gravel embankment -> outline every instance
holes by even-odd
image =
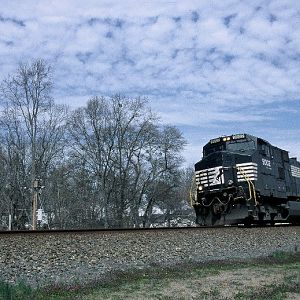
[[[188,262],[203,262],[211,260],[243,259],[267,256],[277,251],[296,252],[300,251],[300,227],[266,227],[264,228],[238,228],[196,229],[192,230],[184,229],[176,231],[127,231],[118,233],[114,232],[102,232],[66,233],[28,234],[0,235],[0,278],[12,282],[23,280],[35,286],[54,284],[70,284],[88,282],[98,280],[116,271],[134,269],[140,269],[153,266],[165,266]]]

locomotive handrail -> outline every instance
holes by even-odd
[[[216,196],[216,198],[215,196],[209,204],[204,204],[203,199],[202,201],[202,205],[205,207],[210,207],[215,200],[219,201],[222,205],[226,206],[232,199],[232,197],[229,197],[229,200],[225,203],[221,201],[219,197]]]
[[[246,200],[248,201],[252,199],[252,188],[253,190],[253,197],[255,204],[255,205],[259,205],[258,204],[256,197],[255,187],[253,182],[252,182],[244,171],[241,167],[237,166],[237,168],[241,173],[245,180],[247,181],[249,189],[249,196],[250,198]]]
[[[196,192],[197,190],[197,185],[195,183],[196,179],[195,175],[193,175],[192,180],[192,181],[189,192],[190,200],[190,205],[192,208],[195,203],[196,205],[195,199],[194,201],[193,193],[195,189],[195,185],[196,187]]]

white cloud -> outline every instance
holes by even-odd
[[[261,126],[269,126],[280,131],[284,120],[288,120],[294,113],[291,108],[299,114],[300,70],[300,2],[292,1],[254,1],[248,2],[235,0],[219,1],[129,1],[67,1],[48,1],[47,5],[37,0],[23,2],[17,1],[5,1],[0,14],[0,47],[1,79],[15,69],[19,61],[42,57],[53,63],[55,67],[55,94],[59,102],[65,101],[77,107],[80,103],[84,104],[91,95],[99,94],[110,95],[119,92],[134,96],[141,95],[149,98],[154,109],[160,112],[164,122],[181,125],[198,126],[207,139],[223,130],[233,131],[243,128],[249,133],[258,131]],[[190,137],[188,130],[184,133],[189,137],[191,150],[199,136]],[[278,102],[284,108],[280,114],[275,108]],[[295,121],[288,130],[300,125],[300,121]],[[293,141],[289,142],[287,134],[284,139],[292,145]],[[269,137],[276,139],[274,131]],[[222,130],[218,130],[218,124],[222,124]],[[273,104],[273,115],[269,113]]]

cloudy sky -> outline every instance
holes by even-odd
[[[24,1],[0,0],[0,80],[16,69],[18,63],[36,58],[44,58],[55,67],[55,85],[54,96],[57,103],[66,103],[74,107],[83,106],[92,95],[109,95],[120,93],[129,97],[144,96],[148,98],[154,111],[158,112],[164,123],[176,125],[181,129],[189,144],[185,152],[187,163],[193,163],[201,158],[202,147],[209,139],[223,135],[244,132],[259,136],[289,151],[291,156],[300,156],[300,1],[294,0],[255,1],[219,0],[194,1],[132,0],[120,1],[56,0]]]

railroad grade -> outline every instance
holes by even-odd
[[[175,231],[180,230],[193,230],[210,229],[214,229],[221,228],[225,230],[231,228],[242,228],[244,227],[249,228],[249,226],[245,226],[242,224],[240,225],[230,225],[226,226],[222,225],[206,226],[196,225],[198,226],[176,227],[150,227],[142,228],[144,227],[138,228],[110,228],[88,229],[61,229],[25,230],[4,230],[0,231],[0,235],[26,234],[30,235],[31,234],[41,234],[62,233],[77,233],[100,232],[108,232],[112,233],[131,232],[146,231],[144,232],[155,231],[167,231],[171,230]],[[298,225],[287,223],[279,223],[274,226],[279,227],[287,227],[292,226],[296,227],[300,225]],[[251,225],[250,228],[267,227],[275,227],[270,225],[261,226],[257,225]]]
[[[12,233],[2,232],[0,236],[0,278],[12,282],[23,280],[34,286],[57,284],[73,284],[77,282],[86,283],[104,279],[116,272],[162,266],[171,266],[184,263],[200,263],[214,260],[243,259],[268,256],[275,252],[300,252],[300,227],[290,226],[268,227],[239,228],[235,227],[209,228],[169,228],[110,230],[82,230],[62,231],[16,232]]]

